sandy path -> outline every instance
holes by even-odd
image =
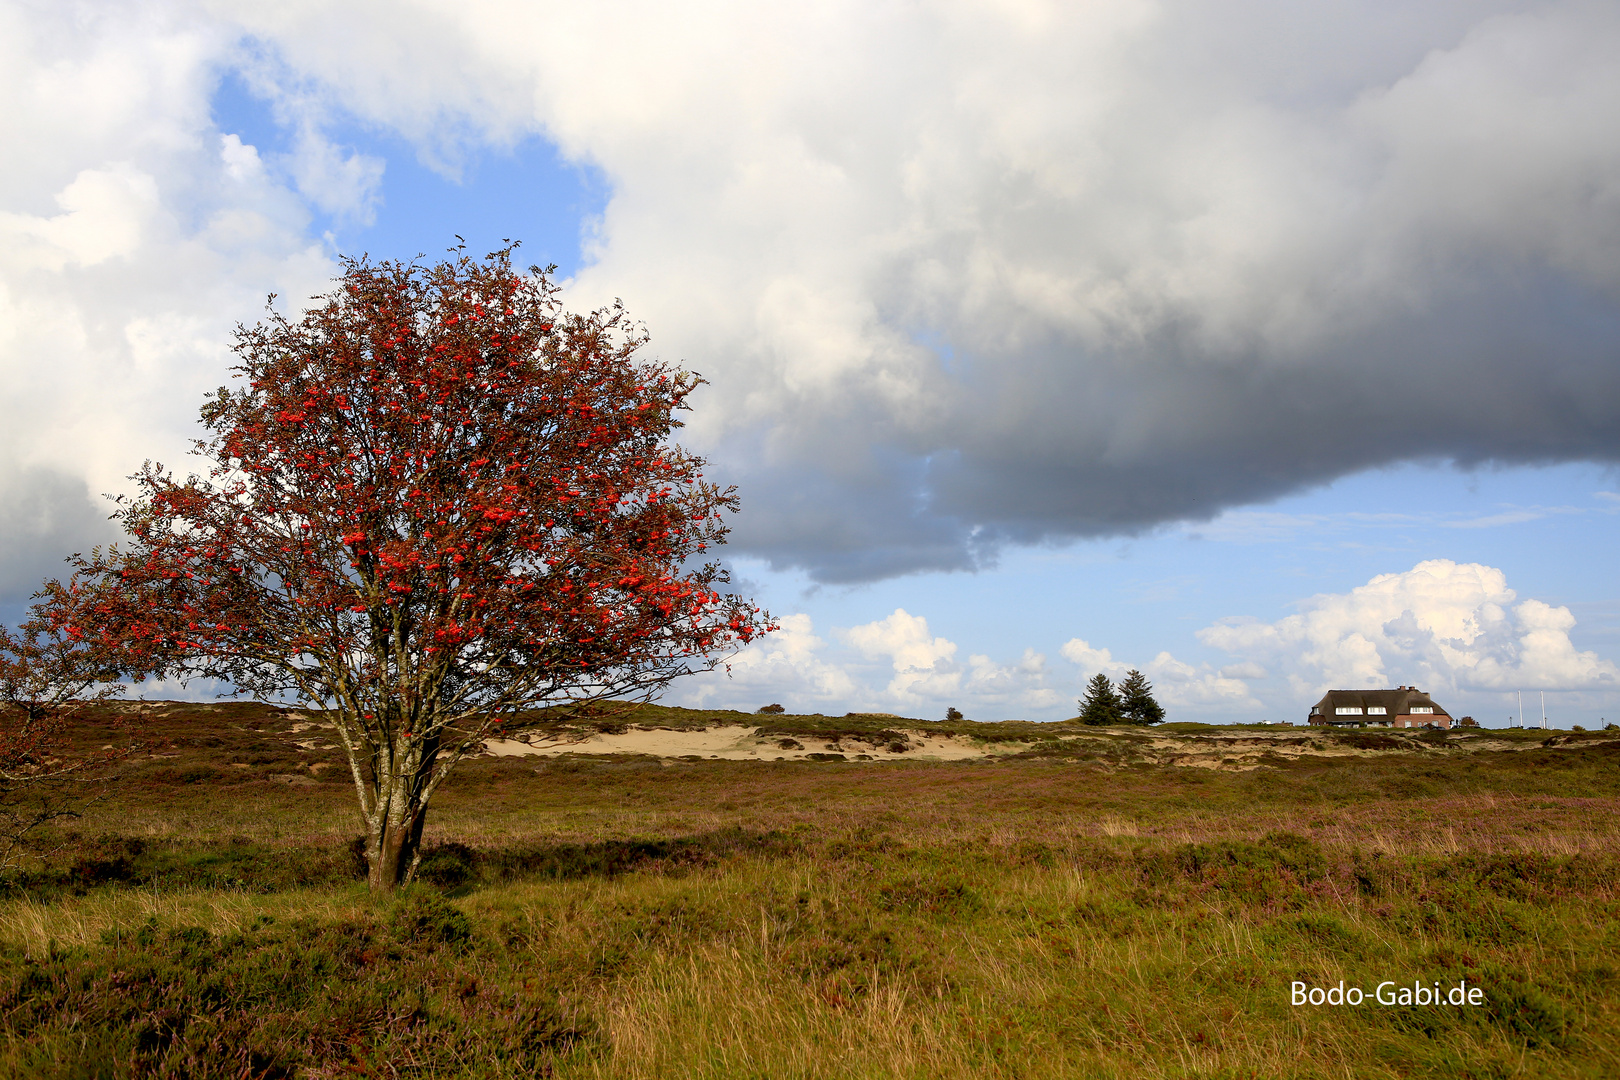
[[[725,726],[696,730],[672,730],[636,727],[617,734],[596,733],[569,738],[549,738],[538,735],[528,738],[487,740],[486,752],[498,756],[554,756],[562,754],[637,754],[668,758],[698,757],[731,760],[790,760],[806,758],[813,754],[841,754],[848,760],[892,760],[904,758],[932,760],[964,760],[986,756],[993,751],[958,736],[909,732],[905,752],[890,750],[887,743],[878,745],[850,739],[834,740],[817,737],[760,736],[758,727]]]

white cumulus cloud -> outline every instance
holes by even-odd
[[[1094,648],[1084,639],[1076,637],[1064,643],[1060,649],[1060,655],[1076,665],[1088,676],[1100,672],[1116,678],[1126,673],[1130,665],[1114,659],[1109,648]]]
[[[847,701],[858,695],[857,687],[847,670],[824,656],[826,642],[814,633],[811,617],[800,612],[780,618],[778,630],[749,644],[727,658],[727,667],[682,681],[671,699],[692,707],[720,705],[747,709],[778,702],[794,712],[818,712],[820,706]]]
[[[8,163],[0,176],[0,489],[0,603],[28,596],[46,573],[60,572],[62,556],[109,537],[103,492],[117,492],[146,457],[182,467],[203,393],[225,381],[230,332],[237,320],[253,321],[270,291],[301,297],[320,290],[335,264],[305,233],[310,217],[300,197],[267,178],[253,149],[216,131],[207,104],[230,33],[162,7],[0,4],[0,139]]]
[[[1198,632],[1200,641],[1252,663],[1264,663],[1284,671],[1297,694],[1308,695],[1330,688],[1415,684],[1442,690],[1612,690],[1620,688],[1620,668],[1593,652],[1578,650],[1568,636],[1576,621],[1568,609],[1533,599],[1519,600],[1500,568],[1439,559],[1426,561],[1405,572],[1380,575],[1345,594],[1318,595],[1303,603],[1301,612],[1273,623],[1241,618],[1225,619]]]
[[[1244,678],[1260,678],[1248,668],[1236,673],[1227,667],[1216,672],[1209,664],[1195,665],[1178,660],[1165,650],[1159,653],[1143,670],[1153,685],[1156,699],[1168,707],[1189,707],[1208,712],[1251,712],[1261,707]]]
[[[1028,647],[1019,660],[1006,665],[981,654],[970,655],[965,664],[956,661],[957,643],[931,634],[926,619],[897,608],[889,617],[843,631],[842,638],[867,659],[887,659],[894,675],[880,693],[881,700],[898,705],[936,704],[1028,707],[1036,709],[1048,708],[1060,699],[1056,691],[1047,685],[1046,656]]]
[[[1016,661],[1000,662],[987,655],[973,654],[960,662],[957,643],[931,633],[926,618],[898,609],[884,619],[836,631],[832,643],[815,634],[810,617],[799,612],[779,619],[780,630],[747,646],[729,658],[729,674],[720,670],[688,679],[672,689],[668,700],[693,707],[713,706],[752,709],[772,701],[793,711],[900,711],[912,715],[933,715],[957,706],[976,719],[1003,719],[1023,712],[1041,713],[1061,704],[1069,694],[1052,686],[1045,654],[1027,647]]]

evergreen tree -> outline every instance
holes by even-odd
[[[1152,686],[1140,671],[1132,669],[1118,686],[1123,721],[1130,723],[1149,725],[1161,722],[1165,716],[1164,710],[1152,695]]]
[[[1112,725],[1122,722],[1122,703],[1111,682],[1105,674],[1098,673],[1086,685],[1086,695],[1080,702],[1080,720],[1086,724],[1096,726]]]

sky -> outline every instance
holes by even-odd
[[[1488,725],[1545,708],[1556,726],[1620,720],[1620,579],[1612,554],[1620,506],[1620,9],[1606,3],[944,2],[615,4],[0,0],[0,618],[11,619],[64,555],[113,538],[105,501],[148,458],[183,469],[203,393],[229,380],[231,328],[323,292],[347,255],[437,259],[461,237],[475,254],[521,239],[524,261],[555,266],[569,305],[587,310],[620,298],[651,333],[651,351],[707,377],[681,438],[743,495],[728,554],[738,585],[770,607],[782,629],[665,696],[680,705],[1009,718],[1064,719],[1090,675],[1145,671],[1173,720],[1298,720],[1327,687],[1415,684]]]

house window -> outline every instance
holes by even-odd
[[[1368,707],[1366,710],[1367,714],[1372,715],[1382,715],[1386,714],[1386,707]]]
[[[1414,706],[1409,711],[1413,714],[1433,714],[1435,710],[1432,706]]]
[[[1335,709],[1336,715],[1361,715],[1363,711],[1361,707],[1350,707],[1342,706]]]

